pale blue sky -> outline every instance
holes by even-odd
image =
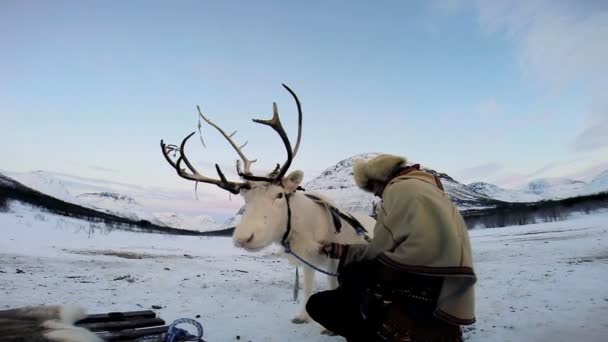
[[[288,133],[295,139],[295,106],[280,84],[289,84],[299,95],[304,107],[304,131],[301,149],[293,167],[304,169],[309,178],[341,159],[363,152],[385,152],[403,155],[467,182],[484,180],[511,187],[536,177],[557,176],[588,178],[608,167],[608,101],[604,93],[608,71],[608,7],[604,1],[436,1],[15,1],[0,1],[0,107],[2,155],[0,169],[15,171],[40,169],[147,185],[174,187],[191,186],[177,178],[161,156],[158,144],[161,137],[175,144],[196,128],[196,104],[227,130],[239,129],[237,141],[249,140],[247,154],[260,159],[258,169],[269,169],[285,155],[278,139],[270,129],[251,123],[251,117],[270,118],[272,101],[277,101]],[[207,171],[213,161],[230,170],[237,155],[209,128],[205,130],[209,146],[204,152],[195,138],[189,146],[194,159]]]

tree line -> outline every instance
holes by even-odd
[[[463,211],[462,214],[470,229],[479,228],[490,228],[517,225],[523,225],[546,222],[551,222],[564,220],[574,214],[589,214],[601,210],[608,210],[608,192],[604,192],[596,194],[574,197],[558,200],[547,200],[536,202],[514,203],[502,203],[488,209]]]

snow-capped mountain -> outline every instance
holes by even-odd
[[[75,202],[75,197],[71,194],[66,185],[62,180],[45,171],[38,170],[36,171],[25,173],[11,173],[6,175],[11,177],[22,184],[28,187],[48,195],[67,202]]]
[[[166,225],[170,227],[178,227],[184,229],[199,231],[208,231],[215,230],[219,229],[219,226],[210,216],[206,215],[188,216],[183,214],[179,214],[172,212],[165,212],[163,213],[154,213],[155,218],[160,221]]]
[[[587,184],[582,181],[563,178],[544,178],[531,181],[522,189],[525,193],[538,195],[545,199],[559,199],[587,194],[584,191]]]
[[[478,193],[488,196],[488,197],[507,202],[532,202],[539,201],[544,199],[543,197],[537,194],[533,194],[518,190],[505,189],[489,183],[483,182],[476,182],[468,185],[468,188]]]
[[[352,169],[354,161],[360,159],[365,160],[370,159],[378,155],[377,152],[357,155],[343,160],[325,170],[319,176],[305,184],[304,188],[308,191],[319,193],[331,199],[338,208],[348,211],[368,214],[372,213],[374,203],[379,200],[372,194],[361,190],[356,184],[353,177]]]
[[[583,181],[564,178],[545,178],[533,180],[520,189],[505,189],[489,183],[483,182],[477,182],[469,184],[468,187],[472,190],[498,200],[509,202],[534,202],[543,200],[558,199],[595,194],[598,193],[608,191],[608,169],[595,177],[591,182],[587,183]]]
[[[372,212],[374,203],[379,200],[373,195],[358,188],[354,180],[353,175],[352,167],[355,160],[367,160],[377,156],[379,153],[366,153],[347,158],[328,168],[319,176],[306,184],[305,189],[311,191],[318,192],[333,200],[338,207],[349,211],[366,213],[368,214]],[[497,200],[491,198],[483,194],[478,193],[463,184],[458,182],[445,173],[441,173],[426,167],[421,167],[422,169],[439,177],[447,193],[460,210],[487,208],[497,204]]]
[[[245,206],[244,206],[239,209],[235,215],[230,218],[220,226],[221,229],[232,228],[236,226],[240,221],[245,211]]]
[[[146,220],[159,225],[167,225],[155,217],[153,213],[149,212],[130,196],[125,195],[112,192],[101,192],[97,193],[86,193],[76,196],[78,204],[100,211],[106,212],[115,215],[128,218],[134,220]]]
[[[585,186],[584,191],[587,194],[594,194],[596,193],[608,191],[608,170],[605,170],[605,171],[601,173],[593,179],[590,183]]]
[[[451,199],[461,211],[464,211],[474,209],[480,209],[493,207],[500,202],[500,200],[492,198],[484,194],[475,191],[471,189],[466,185],[457,181],[445,173],[441,173],[427,167],[422,166],[421,169],[430,173],[440,178],[446,192]]]
[[[320,194],[328,198],[339,208],[351,212],[356,212],[369,215],[373,213],[373,206],[380,200],[372,194],[361,190],[356,184],[353,177],[353,163],[357,160],[367,160],[375,157],[379,155],[378,153],[364,153],[342,160],[326,169],[317,177],[308,182],[303,186],[307,191]],[[428,168],[422,167],[422,169],[439,177],[441,180],[447,193],[460,210],[478,209],[492,207],[500,201],[498,201],[487,196],[476,192],[465,185],[458,182],[446,174],[437,172]],[[236,215],[225,223],[222,227],[232,227],[236,225],[240,219],[244,210],[244,206]]]
[[[187,213],[181,213],[177,211],[167,214],[166,210],[175,210],[176,208],[167,207],[162,211],[157,211],[138,200],[143,198],[145,203],[165,203],[169,205],[176,202],[164,201],[165,195],[152,191],[133,186],[101,180],[90,179],[74,176],[44,171],[36,171],[34,172],[20,173],[8,172],[7,176],[33,189],[50,196],[72,203],[114,215],[138,221],[145,220],[155,224],[175,228],[189,229],[195,226],[194,230],[201,231],[213,230],[217,228],[217,224],[208,216],[191,215]]]

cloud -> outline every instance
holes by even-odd
[[[544,0],[512,1],[477,1],[450,0],[433,2],[435,8],[444,12],[456,12],[471,9],[476,12],[480,27],[487,35],[500,35],[512,44],[522,77],[529,83],[533,84],[550,93],[560,92],[560,96],[569,95],[587,102],[601,105],[604,110],[591,112],[588,116],[588,123],[581,131],[575,132],[570,145],[575,152],[587,151],[608,146],[608,100],[604,93],[608,86],[608,45],[606,41],[608,34],[608,1],[570,1]],[[491,102],[479,106],[478,111],[492,112],[496,110]]]
[[[608,83],[608,47],[605,40],[608,35],[608,1],[559,1],[555,0],[495,1],[478,0],[474,1],[457,0],[433,1],[431,5],[441,13],[453,13],[472,10],[476,13],[481,30],[489,35],[500,35],[513,45],[522,75],[529,81],[540,85],[550,90],[554,90],[572,86],[578,90],[582,85],[596,97],[600,96]]]
[[[592,181],[596,177],[603,172],[608,170],[608,161],[600,161],[602,162],[597,162],[581,170],[571,174],[570,177],[574,179],[579,179],[587,181]]]
[[[502,34],[514,44],[521,69],[525,77],[552,89],[559,88],[577,83],[596,88],[607,83],[608,77],[608,45],[605,40],[608,35],[608,7],[605,3],[597,2],[560,1],[546,0],[516,1],[486,1],[478,0],[476,4],[480,27],[489,34]]]
[[[608,101],[603,93],[608,86],[608,45],[605,40],[608,35],[608,2],[598,2],[538,0],[516,2],[500,1],[480,1],[476,2],[481,28],[491,34],[502,34],[514,44],[521,71],[524,78],[550,91],[565,90],[569,92],[582,92],[587,101],[599,105],[601,109],[593,109],[588,116],[587,125],[573,137],[571,146],[575,152],[587,151],[608,146]]]
[[[593,150],[608,146],[608,105],[604,108],[599,108],[595,110],[589,115],[587,125],[580,133],[576,135],[572,144],[572,148],[576,151],[584,151]]]

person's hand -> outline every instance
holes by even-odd
[[[332,243],[328,241],[323,240],[319,242],[318,253],[322,255],[326,255],[327,256],[331,250],[331,245]]]
[[[323,241],[319,242],[320,246],[318,250],[319,254],[321,254],[334,259],[340,259],[341,256],[344,249],[344,246],[336,243],[334,243],[327,241]]]

